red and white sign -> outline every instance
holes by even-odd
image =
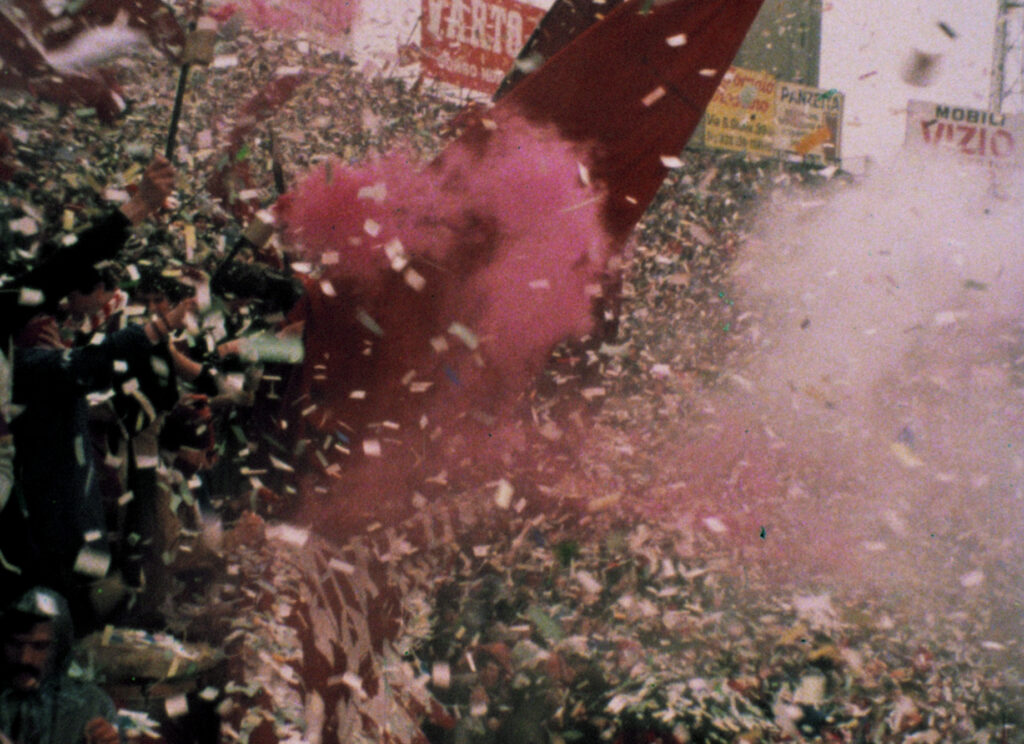
[[[1000,114],[986,111],[920,101],[909,101],[905,145],[920,152],[951,153],[964,161],[998,167],[1024,167],[1024,115]]]
[[[443,82],[487,94],[493,93],[513,64],[516,57],[544,14],[542,9],[514,0],[422,0],[421,41],[419,55],[425,75]]]

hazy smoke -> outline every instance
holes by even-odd
[[[737,366],[723,406],[747,434],[746,444],[775,472],[774,483],[789,511],[790,545],[798,559],[858,580],[959,591],[993,582],[993,573],[1005,572],[1022,526],[1024,455],[1024,343],[1021,336],[1024,283],[1024,215],[1020,175],[932,160],[917,161],[907,158],[859,182],[774,196],[764,207],[759,226],[742,250],[732,272],[737,309],[748,314],[740,330],[746,334],[747,357]],[[752,508],[764,524],[786,519],[769,502],[755,499]]]

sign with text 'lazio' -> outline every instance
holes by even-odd
[[[917,152],[954,155],[963,162],[996,167],[1024,168],[1024,115],[1001,114],[964,107],[920,101],[909,101],[905,145]]]
[[[775,153],[775,93],[777,82],[769,73],[730,67],[708,106],[704,120],[704,135],[705,145],[712,148],[739,151],[770,157]]]
[[[456,86],[487,94],[492,94],[514,63],[516,57],[544,14],[542,9],[514,0],[422,0],[421,42],[420,47],[422,68],[425,76]]]

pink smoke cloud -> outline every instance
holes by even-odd
[[[321,432],[342,429],[354,457],[342,463],[345,469],[407,470],[412,451],[436,470],[445,466],[450,442],[459,441],[458,457],[487,458],[500,449],[493,434],[509,428],[513,409],[558,342],[587,335],[594,327],[594,302],[618,246],[601,226],[602,192],[587,183],[584,151],[516,118],[505,116],[449,147],[442,158],[425,166],[402,154],[391,154],[354,167],[333,160],[312,173],[277,205],[290,248],[323,272],[309,286],[305,308],[307,357],[303,382],[292,392],[301,405],[318,407],[306,420]],[[382,443],[382,454],[354,465],[366,440]],[[379,424],[390,422],[384,437]]]

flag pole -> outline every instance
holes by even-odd
[[[179,74],[176,93],[170,121],[165,150],[165,156],[168,160],[173,161],[173,155],[175,147],[177,134],[188,76],[191,64],[186,62],[181,67]]]
[[[196,0],[193,10],[194,20],[189,25],[189,31],[182,54],[182,63],[179,73],[177,87],[165,147],[165,157],[173,162],[173,157],[189,73],[193,64],[210,64],[214,57],[217,34],[216,24],[213,20],[202,17],[203,0]]]

